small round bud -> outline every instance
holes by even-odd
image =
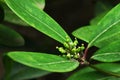
[[[67,44],[66,42],[63,44],[65,48],[69,48],[68,42]]]
[[[77,59],[80,57],[79,53],[77,54],[76,55],[75,53],[74,58]]]
[[[62,53],[66,53],[66,51],[62,48],[64,47],[55,47]]]
[[[81,46],[81,50],[84,50],[85,48],[83,43]]]
[[[56,46],[56,50],[57,49],[60,47]]]
[[[64,57],[66,57],[66,55],[61,55]]]
[[[75,46],[73,42],[69,42],[70,47],[74,47]]]
[[[69,58],[71,58],[71,55],[69,54],[65,55]]]
[[[70,42],[70,40],[68,36],[66,36],[66,42]]]
[[[75,39],[74,43],[73,41],[74,46],[77,46],[78,42],[76,38]]]
[[[71,51],[74,53],[76,53],[76,49],[77,50],[75,46]]]
[[[80,52],[81,51],[81,47],[78,47],[76,50],[76,52]]]

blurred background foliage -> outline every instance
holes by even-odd
[[[60,24],[66,31],[70,36],[71,34],[71,32],[76,29],[80,27],[86,25],[88,25],[96,20],[92,21],[91,21],[93,18],[99,15],[101,15],[101,17],[113,7],[120,2],[119,0],[46,0],[44,11],[46,12]],[[10,51],[20,50],[23,51],[30,51],[43,52],[58,53],[56,49],[54,48],[57,46],[59,46],[59,43],[58,43],[52,39],[46,36],[34,29],[30,27],[27,26],[30,26],[21,20],[16,16],[14,16],[14,19],[12,15],[14,15],[9,9],[6,5],[2,4],[0,4],[0,23],[5,25],[19,33],[24,39],[25,40],[25,44],[24,46],[20,46],[14,47],[16,46],[10,46],[2,44],[0,46],[0,57],[2,57],[3,53]],[[43,77],[39,79],[42,80],[56,80],[55,78],[56,76],[57,80],[65,80],[69,75],[73,73],[74,72],[69,72],[71,73],[53,73],[49,75]],[[1,77],[4,71],[3,62],[2,63],[2,58],[0,58],[0,77]],[[7,15],[8,17],[5,16]],[[16,19],[18,20],[13,20]],[[24,68],[26,68],[25,66]]]

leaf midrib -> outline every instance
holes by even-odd
[[[71,63],[71,61],[61,61],[57,62],[52,62],[48,63],[38,64],[39,66],[42,65],[40,66],[46,65],[44,66],[48,65],[59,64],[67,63]]]
[[[49,27],[50,26],[39,20],[40,20],[30,14],[30,13],[28,13],[29,12],[27,9],[25,10],[26,9],[21,6],[21,7],[18,7],[25,11],[26,13],[38,21],[41,22],[42,24],[45,25],[46,27],[49,28],[51,31],[55,32],[57,34],[64,40],[67,40],[64,37],[50,27]],[[20,18],[23,19],[25,22],[29,24],[29,22],[26,21],[23,17],[20,16],[16,11],[14,11],[14,9],[11,8],[11,6],[9,6]],[[34,26],[33,26],[35,29],[39,29]],[[41,32],[45,33],[42,30]],[[19,6],[18,4],[17,6]],[[46,14],[46,15],[48,15]],[[9,5],[9,4],[8,4]],[[15,5],[16,5],[16,4]],[[28,11],[28,12],[27,12]],[[52,19],[53,20],[53,19]],[[55,22],[56,23],[56,22]]]
[[[27,57],[29,57],[30,60],[32,61],[35,62],[33,63],[34,65],[44,66],[44,65],[62,64],[62,63],[74,63],[78,61],[72,61],[72,60],[60,60],[60,61],[57,61],[55,60],[55,62],[52,61],[52,62],[42,62],[41,64],[40,61],[39,61],[34,58],[33,58],[31,54],[27,55]],[[28,65],[31,65],[32,64],[25,61],[22,61],[22,62],[18,60],[16,60],[16,58],[12,57],[12,55],[8,55],[11,56],[11,57],[13,60],[17,61],[17,62],[24,63]],[[40,64],[37,64],[37,63],[40,63]],[[30,55],[31,55],[31,56]],[[34,63],[35,63],[35,64]]]
[[[105,40],[109,38],[110,37],[117,36],[115,35],[120,34],[120,30],[119,32],[112,34],[108,37],[104,37],[96,42],[100,42]]]
[[[116,54],[120,55],[120,52],[105,52],[107,53],[97,54],[96,54],[92,57],[90,58],[93,58],[97,56],[104,55],[112,54],[110,55],[115,54]]]
[[[61,60],[61,61],[57,61],[55,60],[55,62],[45,62],[41,64],[36,64],[40,66],[40,65],[52,65],[52,64],[70,63],[73,62],[73,61],[70,60]],[[29,54],[29,58],[31,58],[32,60],[35,61],[36,63],[41,63],[34,58],[33,58],[31,54]],[[74,62],[76,62],[74,61]],[[31,56],[30,56],[31,55]]]
[[[103,34],[107,31],[112,27],[118,23],[120,22],[120,19],[108,27],[95,37],[94,37],[92,41],[90,41],[89,45],[88,43],[88,48],[91,47],[91,46],[95,41],[96,40]]]

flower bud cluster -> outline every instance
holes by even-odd
[[[63,47],[57,47],[55,48],[59,50],[59,53],[60,51],[63,55],[61,56],[66,57],[70,59],[72,58],[76,59],[80,58],[80,56],[84,49],[85,49],[84,44],[80,45],[82,46],[77,46],[78,44],[78,42],[76,38],[75,38],[74,42],[71,42],[68,38],[64,44],[63,42]]]

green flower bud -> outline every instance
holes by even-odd
[[[75,46],[71,51],[74,53],[76,53],[76,49],[77,50]]]
[[[73,41],[74,46],[77,46],[78,42],[76,38],[75,39],[74,43]]]
[[[66,50],[63,49],[63,47],[55,47],[62,53],[66,53]]]
[[[73,42],[69,42],[70,47],[74,47],[75,46]]]
[[[61,55],[64,57],[66,57],[66,55]]]
[[[73,56],[75,57],[73,58],[78,59],[80,57],[79,53]]]
[[[65,48],[69,48],[68,42],[67,44],[66,42],[63,44]]]
[[[69,54],[65,55],[69,58],[71,58],[71,55]]]
[[[84,50],[85,48],[83,43],[81,46],[81,50]]]
[[[66,42],[70,42],[70,40],[68,36],[66,36]]]
[[[81,47],[78,47],[76,50],[76,52],[80,52],[81,51]]]

